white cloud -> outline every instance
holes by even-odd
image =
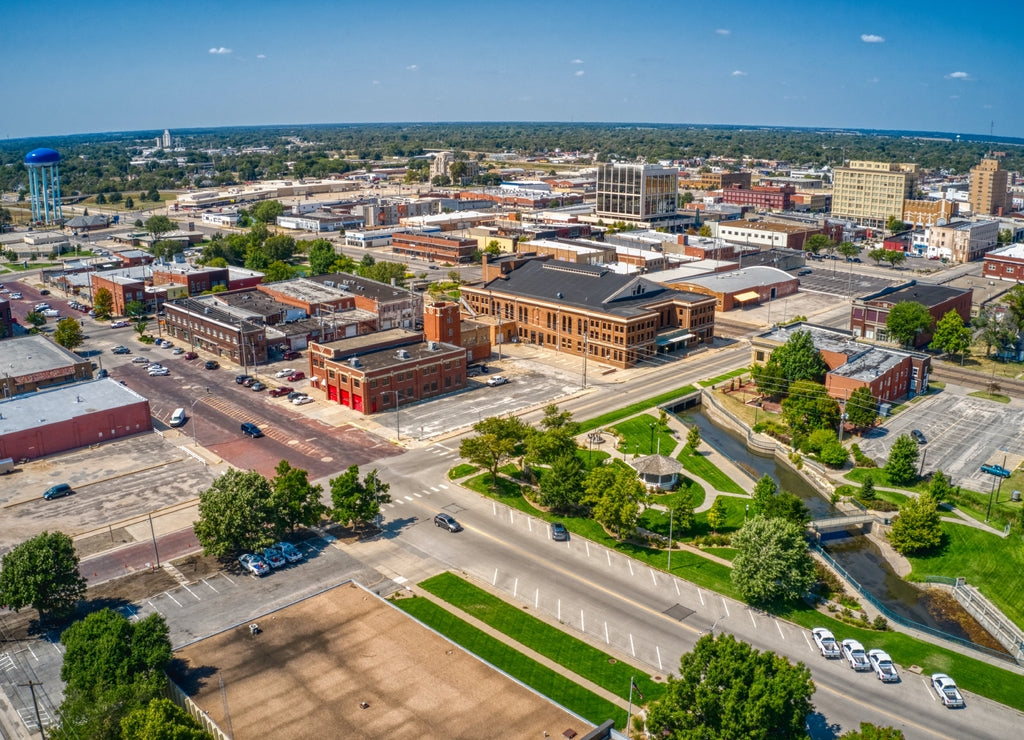
[[[574,59],[569,62],[574,65],[579,65],[584,64],[584,60],[577,58]]]
[[[946,79],[965,80],[970,78],[968,73],[961,71],[956,71],[946,75]]]
[[[412,64],[407,66],[404,68],[408,71],[414,72],[418,71],[419,67],[417,64]]]
[[[860,38],[862,42],[867,43],[884,43],[885,38],[879,35],[875,34],[861,34]]]
[[[742,76],[747,76],[747,73],[738,69],[731,72],[731,76],[737,77]]]
[[[209,53],[216,55],[224,55],[232,53],[232,49],[224,47],[214,47],[209,49]]]
[[[729,29],[720,28],[715,30],[715,34],[723,36],[727,36],[731,34],[731,30]]]
[[[256,58],[259,59],[264,59],[267,57],[263,54],[258,54]]]
[[[583,70],[577,70],[574,74],[574,76],[583,76],[585,73],[585,71]]]
[[[872,84],[880,82],[878,77],[874,77],[867,80],[868,83],[872,83]]]

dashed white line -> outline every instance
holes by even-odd
[[[431,490],[435,492],[438,492],[439,489],[437,487],[431,486]]]
[[[414,492],[413,495],[417,498],[422,498],[422,496],[420,493]]]
[[[410,496],[406,495],[405,497],[404,495],[405,500],[412,502],[413,500],[414,499]]]
[[[440,489],[447,490],[448,488],[448,486],[442,483],[443,484],[438,484],[438,486]]]

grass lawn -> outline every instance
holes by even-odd
[[[692,385],[687,385],[678,389],[644,400],[628,405],[582,422],[579,431],[584,432],[607,426],[615,422],[656,406],[675,400],[695,392],[697,388]]]
[[[620,436],[621,442],[619,449],[627,454],[649,455],[658,453],[663,455],[670,456],[677,445],[686,440],[680,440],[665,427],[661,426],[655,416],[645,414],[617,423],[612,429]]]
[[[737,549],[729,547],[710,547],[705,548],[708,553],[724,559],[732,561],[737,555],[739,551]]]
[[[910,579],[923,580],[926,575],[938,575],[952,577],[965,577],[970,584],[979,588],[984,595],[992,601],[1018,626],[1024,626],[1024,605],[1020,596],[1024,589],[1024,553],[1019,536],[1013,533],[1005,539],[973,527],[943,522],[942,527],[948,539],[948,545],[942,552],[934,556],[909,558],[913,568]]]
[[[22,266],[22,260],[13,263],[9,262],[4,265],[9,271],[20,272],[30,271],[43,268],[48,268],[60,265],[60,263],[34,261],[28,260],[27,263],[27,268]]]
[[[730,497],[722,497],[726,512],[725,524],[720,528],[719,533],[729,533],[740,528],[743,524],[746,513],[746,500]],[[643,511],[638,526],[666,537],[669,535],[670,523],[670,513],[652,509]],[[713,533],[707,523],[707,511],[696,514],[694,527],[688,531],[682,531],[679,526],[678,519],[674,522],[673,533],[673,540],[687,542],[699,537],[705,537]]]
[[[420,587],[473,616],[520,643],[582,677],[619,696],[628,697],[630,676],[636,676],[637,684],[647,701],[657,699],[664,693],[665,685],[654,682],[645,671],[625,663],[613,661],[612,656],[550,624],[450,573],[444,573],[419,583]]]
[[[478,471],[479,467],[469,464],[461,464],[449,470],[448,475],[449,479],[452,480],[467,476]]]
[[[625,711],[548,668],[527,657],[495,638],[470,625],[427,599],[414,597],[394,600],[395,605],[465,649],[596,725],[610,718],[614,719],[617,727],[624,726],[627,719]]]
[[[1011,399],[1007,396],[1002,394],[985,391],[974,391],[967,394],[970,396],[981,398],[1001,403],[1008,404]]]
[[[698,382],[700,386],[706,388],[730,379],[744,375],[748,372],[749,368],[744,367],[723,374],[710,379]]]
[[[993,666],[969,656],[896,632],[878,632],[848,625],[801,604],[797,606],[775,610],[776,614],[809,629],[820,626],[830,629],[838,640],[853,638],[861,642],[866,649],[880,648],[888,652],[906,673],[906,666],[919,665],[926,676],[937,671],[951,674],[960,687],[1024,712],[1024,676]]]
[[[714,465],[710,460],[699,453],[691,453],[685,449],[676,457],[687,471],[703,479],[717,490],[727,492],[739,494],[746,494],[742,487]]]

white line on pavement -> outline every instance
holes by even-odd
[[[681,596],[681,594],[677,580],[673,579],[673,583],[677,592],[677,596]]]
[[[492,512],[495,517],[497,514],[496,509],[496,505],[493,501],[492,504]]]
[[[235,585],[234,581],[232,580],[226,575],[222,573],[221,575],[233,585]]]
[[[604,627],[606,642],[606,644],[610,645],[610,641],[608,628],[607,621],[604,622]]]
[[[705,606],[705,604],[700,587],[697,590],[701,603],[702,606]]]
[[[438,484],[438,487],[441,489],[447,490],[448,488],[448,486],[444,484]]]
[[[632,558],[627,558],[627,562],[631,576],[635,575],[634,574],[634,573],[631,562]]]
[[[581,623],[580,631],[584,633],[585,633],[585,629],[584,612],[582,608],[580,609]]]
[[[535,609],[539,609],[539,589],[538,587],[535,591]]]
[[[165,595],[172,600],[176,604],[180,607],[182,606],[180,602],[179,602],[168,592],[164,592],[164,596]]]
[[[657,581],[655,575],[655,571],[651,568],[650,573],[653,583],[657,588]]]
[[[610,566],[611,568],[610,555],[610,551],[606,549],[606,555],[609,568]]]
[[[753,612],[748,610],[748,615],[749,615],[753,625],[756,630],[757,626],[756,622],[754,618]]]
[[[431,486],[431,490],[435,492],[438,492],[439,489],[437,487]]]
[[[636,657],[635,645],[634,642],[632,633],[629,634],[630,639],[631,651],[634,658]]]
[[[660,653],[660,649],[656,644],[656,651],[659,671],[663,671],[662,661],[661,658]]]
[[[412,502],[413,500],[413,498],[407,495],[404,498],[408,501]]]
[[[814,647],[812,645],[805,632],[802,631],[801,633],[805,642],[810,650],[813,652],[814,651]]]
[[[561,608],[560,599],[558,599],[557,604],[557,618],[560,623],[561,621]]]
[[[183,584],[182,587],[183,588],[191,594],[197,601],[201,601],[200,597],[197,596],[192,590],[188,588],[188,586]]]
[[[152,602],[152,601],[147,599],[147,602],[154,611],[159,614],[162,614],[155,606]]]
[[[512,509],[509,509],[510,521],[510,523],[514,525],[514,513]]]
[[[513,598],[517,598],[518,584],[518,577],[516,577],[514,581]]]
[[[590,555],[589,546],[589,542],[586,540],[584,540],[586,549],[587,556],[589,559]]]
[[[529,532],[530,531],[532,534],[532,519],[533,518],[529,517],[527,519]]]
[[[781,628],[781,626],[778,620],[774,620],[778,630],[781,638],[784,640],[786,639],[784,634]]]
[[[420,493],[414,492],[413,495],[417,498],[422,498],[422,496]]]
[[[725,601],[724,597],[721,597],[722,602],[726,612],[726,616],[729,617],[731,616],[729,612],[728,606],[726,601]]]
[[[492,586],[495,586],[498,575],[498,570],[499,569],[495,568],[492,582]]]

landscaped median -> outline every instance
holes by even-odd
[[[421,622],[505,673],[596,725],[612,718],[617,727],[624,727],[627,720],[626,711],[589,691],[555,671],[527,657],[510,646],[474,627],[426,598],[411,597],[392,600],[395,605]]]

